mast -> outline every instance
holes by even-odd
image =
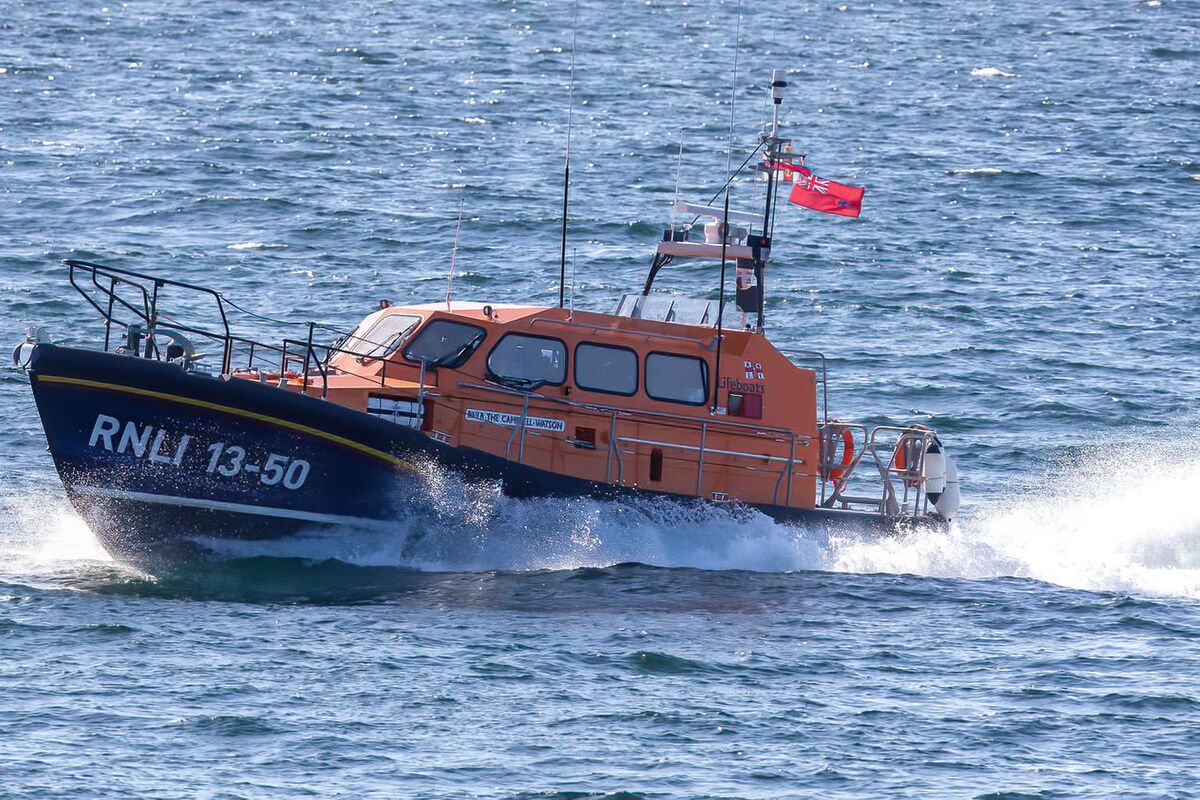
[[[770,132],[765,138],[768,180],[764,205],[761,234],[758,238],[751,235],[749,240],[754,252],[753,269],[757,292],[757,311],[756,328],[760,333],[764,330],[766,261],[769,257],[773,227],[772,223],[778,184],[777,165],[784,140],[779,137],[779,119],[780,109],[787,85],[785,70],[773,70],[771,83],[772,119]]]
[[[762,227],[762,237],[767,238],[770,234],[770,222],[776,179],[776,166],[782,140],[778,137],[779,117],[780,109],[787,85],[784,70],[772,70],[771,93],[773,104],[773,114],[770,134],[767,138],[768,178],[767,192]]]

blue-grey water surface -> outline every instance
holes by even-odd
[[[990,797],[1197,797],[1200,768],[1200,469],[1195,404],[1200,383],[1200,7],[1193,0],[745,3],[738,62],[735,164],[767,118],[764,88],[771,67],[790,70],[784,128],[819,175],[869,187],[859,221],[782,208],[769,284],[769,331],[778,344],[828,353],[835,416],[935,425],[961,466],[967,507],[951,531],[882,538],[786,528],[753,513],[572,501],[515,502],[445,476],[442,512],[382,536],[328,537],[228,549],[228,562],[150,577],[112,563],[65,503],[21,372],[0,372],[0,797]],[[98,344],[97,320],[66,284],[62,257],[91,257],[212,285],[267,316],[351,325],[384,298],[396,303],[443,298],[459,200],[466,204],[455,296],[494,302],[557,301],[558,226],[572,11],[569,2],[30,2],[0,1],[0,331],[14,344],[32,322],[68,343]],[[737,4],[712,0],[583,3],[579,15],[570,250],[576,253],[575,305],[604,311],[639,286],[672,201],[681,129],[683,197],[706,201],[725,171]],[[715,294],[713,270],[684,265],[665,272],[662,285],[686,295]],[[734,207],[759,203],[758,184],[743,179],[731,190]],[[269,337],[293,331],[246,316],[238,327]]]

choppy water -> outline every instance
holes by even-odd
[[[787,529],[758,516],[586,503],[512,503],[480,489],[394,534],[230,551],[228,564],[152,578],[112,565],[64,503],[20,373],[0,372],[0,643],[0,795],[7,797],[591,796],[838,797],[1196,797],[1200,534],[1197,419],[1200,225],[1200,10],[1194,2],[967,2],[745,4],[736,138],[749,142],[766,116],[762,88],[770,67],[792,68],[785,122],[819,175],[868,185],[865,214],[857,223],[787,208],[780,214],[769,318],[777,342],[833,355],[832,406],[837,416],[935,424],[959,459],[969,506],[953,531],[878,539]],[[215,285],[262,312],[350,324],[384,296],[398,302],[442,297],[457,204],[466,203],[457,297],[556,300],[557,210],[571,13],[567,3],[218,3],[0,3],[0,329],[15,342],[32,322],[68,341],[95,343],[98,330],[66,287],[59,258],[83,254]],[[572,244],[578,251],[577,306],[605,310],[641,280],[672,195],[679,129],[685,129],[684,195],[705,200],[723,171],[736,3],[585,1],[580,12]],[[710,276],[682,268],[666,278],[687,295],[709,292]],[[748,184],[736,185],[734,206],[757,200]]]

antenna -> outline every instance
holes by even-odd
[[[735,52],[734,56],[730,114],[727,156],[727,177],[732,181],[732,156],[736,101],[738,62],[738,57],[740,50],[740,26],[742,18],[741,7],[741,0],[738,3],[735,39]]]
[[[772,70],[771,81],[771,97],[773,105],[773,114],[770,133],[766,140],[767,148],[767,160],[769,164],[766,201],[764,205],[763,226],[762,236],[768,237],[772,231],[771,219],[772,203],[777,190],[776,167],[778,161],[779,147],[781,143],[778,136],[780,108],[788,85],[786,78],[786,70]]]
[[[461,227],[464,203],[464,199],[460,197],[454,244],[452,250],[452,254],[450,268],[448,277],[446,297],[447,311],[451,311],[451,294],[457,254],[459,246]]]
[[[684,129],[680,128],[680,139],[677,160],[677,168],[673,203],[671,215],[670,226],[672,233],[672,238],[674,238],[675,223],[677,206],[679,202],[679,190],[682,159],[684,144]]]
[[[721,247],[721,269],[718,305],[715,366],[714,371],[712,403],[710,407],[710,413],[715,414],[719,405],[719,395],[721,358],[723,335],[723,311],[725,303],[726,266],[726,257],[729,228],[729,191],[728,186],[725,191],[724,208],[724,218],[721,225],[722,240]]]
[[[570,179],[570,164],[574,79],[575,68],[576,42],[578,27],[579,3],[575,0],[571,53],[566,149],[564,173],[563,204],[561,231],[560,264],[560,289],[559,308],[565,307],[565,296],[566,246],[568,216],[568,206]]]
[[[568,317],[568,321],[573,319],[576,288],[576,260],[577,252],[576,248],[572,248],[571,271],[571,284],[572,288],[571,295],[571,302]]]
[[[721,269],[720,274],[715,357],[712,402],[709,413],[715,414],[719,406],[719,395],[723,330],[723,316],[726,279],[727,257],[727,247],[729,236],[729,202],[730,184],[733,178],[732,167],[732,156],[736,101],[738,56],[740,48],[741,0],[738,2],[734,60],[727,156],[727,178],[725,189],[723,216],[720,228],[721,238]]]

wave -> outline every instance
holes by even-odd
[[[393,529],[380,532],[323,532],[271,541],[204,541],[224,559],[292,559],[303,563],[340,562],[348,568],[438,572],[576,570],[637,563],[661,567],[776,572],[811,570],[851,573],[891,573],[955,579],[1028,578],[1077,589],[1200,598],[1200,506],[1187,501],[1200,481],[1200,461],[1185,443],[1151,449],[1144,440],[1135,444],[1086,447],[1031,479],[1009,487],[944,531],[917,529],[898,535],[780,524],[752,510],[663,500],[600,501],[582,498],[517,500],[504,496],[494,484],[465,481],[452,474],[434,474],[436,502]],[[0,554],[9,574],[55,573],[81,561],[107,561],[107,556],[63,501],[43,499],[23,502],[9,517],[11,529],[0,533]]]
[[[982,67],[980,68],[975,68],[970,71],[970,76],[981,77],[1020,77],[1016,74],[1007,72],[995,67]]]
[[[1004,173],[1004,169],[989,167],[982,167],[978,168],[961,168],[948,170],[948,174],[963,175],[970,175],[974,174],[983,175],[999,175]]]
[[[970,580],[1018,576],[1078,589],[1150,595],[1200,596],[1200,507],[1184,501],[1200,482],[1200,461],[1186,445],[1161,447],[1153,454],[1144,443],[1088,447],[975,509],[947,530],[916,529],[897,534],[779,524],[753,510],[682,504],[660,499],[623,502],[570,499],[512,500],[492,487],[472,487],[446,475],[438,494],[461,499],[392,532],[341,537],[326,534],[268,543],[217,544],[231,557],[282,555],[312,559],[332,558],[365,566],[391,566],[427,571],[566,570],[636,563],[665,567],[772,572],[811,570],[852,573],[887,573]]]
[[[282,243],[273,243],[254,241],[247,241],[228,245],[226,249],[235,250],[255,250],[284,249],[288,246]]]

